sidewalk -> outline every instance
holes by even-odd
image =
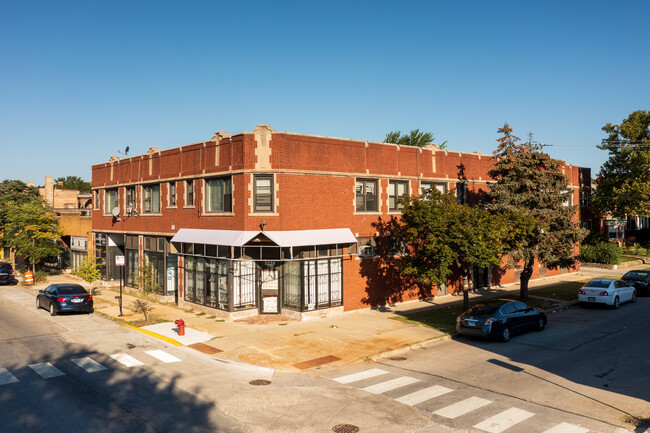
[[[412,301],[393,306],[347,312],[338,316],[302,321],[296,321],[282,316],[262,316],[231,322],[220,321],[213,316],[181,309],[173,305],[150,302],[153,310],[148,314],[169,321],[136,329],[171,344],[187,346],[219,359],[267,367],[286,372],[298,372],[314,368],[361,362],[377,357],[395,355],[401,352],[427,346],[450,336],[431,328],[404,323],[388,318],[461,302],[463,296],[445,295],[435,298],[431,301]],[[118,321],[135,322],[144,319],[143,314],[134,312],[132,304],[136,297],[124,290],[123,301],[123,316],[119,317],[118,295],[120,289],[98,287],[95,291],[95,312]],[[582,280],[601,275],[622,275],[626,270],[611,270],[584,268],[579,273],[556,276],[530,282],[530,288],[544,287],[564,282]],[[480,293],[471,293],[469,298],[496,297],[518,293],[520,284],[513,284]],[[35,293],[50,284],[61,282],[76,282],[90,289],[90,285],[73,276],[56,276],[48,278],[48,283],[30,287]],[[178,336],[174,320],[181,319],[186,323],[186,336]]]

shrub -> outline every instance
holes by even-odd
[[[147,301],[137,299],[131,303],[132,307],[136,312],[138,312],[143,313],[145,321],[148,321],[148,314],[152,309],[153,311],[153,306]]]
[[[618,265],[621,261],[622,252],[619,246],[612,242],[599,242],[593,245],[582,244],[580,248],[580,256],[582,262],[591,263],[596,263],[612,265]]]
[[[41,270],[37,270],[34,275],[34,279],[35,283],[47,282],[47,274],[45,271]]]
[[[97,268],[92,258],[86,258],[74,273],[81,278],[86,282],[91,283],[101,278],[101,272]]]

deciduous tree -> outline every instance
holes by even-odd
[[[62,183],[62,188],[69,190],[76,190],[82,193],[90,193],[91,189],[91,183],[84,180],[76,176],[67,176],[65,177],[60,177],[55,180],[56,185],[60,182]]]
[[[430,188],[422,197],[412,197],[401,199],[404,206],[402,213],[401,224],[398,233],[408,250],[399,262],[403,274],[414,278],[419,282],[424,284],[439,285],[447,282],[454,266],[460,270],[463,278],[463,291],[465,308],[469,307],[468,286],[468,279],[473,266],[483,268],[500,264],[507,232],[507,227],[501,217],[492,215],[485,209],[458,204],[453,194],[442,194],[434,188]]]
[[[10,252],[12,265],[15,266],[15,248],[11,246],[12,235],[7,232],[8,218],[8,209],[10,204],[19,205],[35,202],[42,203],[37,187],[29,186],[20,180],[4,180],[0,185],[0,248],[9,248]]]
[[[528,284],[532,274],[535,260],[547,267],[569,266],[575,263],[574,247],[584,237],[585,233],[574,218],[576,207],[570,205],[569,179],[561,172],[563,162],[553,159],[542,151],[542,145],[531,140],[522,143],[520,139],[512,134],[512,129],[507,123],[497,131],[503,135],[497,140],[499,144],[494,152],[495,160],[492,170],[488,173],[496,182],[489,184],[486,206],[492,213],[503,215],[511,221],[512,232],[507,244],[507,251],[512,266],[523,264],[520,280],[520,296],[524,299],[528,299]]]
[[[609,159],[603,164],[597,177],[598,183],[594,196],[594,205],[605,214],[610,213],[618,216],[633,215],[650,215],[650,111],[639,110],[632,113],[618,125],[607,124],[601,129],[609,135],[599,147],[609,152]]]
[[[62,247],[57,242],[63,233],[55,213],[47,206],[43,199],[35,201],[19,204],[8,202],[6,212],[7,222],[4,228],[9,246],[15,249],[16,253],[27,258],[32,267],[32,271],[35,272],[35,265],[45,258],[55,255],[62,251]]]

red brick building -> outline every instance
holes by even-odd
[[[115,256],[126,256],[126,285],[147,288],[182,306],[203,309],[221,317],[232,318],[263,313],[280,313],[297,317],[328,314],[416,298],[423,295],[414,288],[395,288],[393,282],[373,277],[375,271],[382,272],[372,256],[378,228],[373,223],[401,215],[395,199],[405,193],[418,195],[423,187],[455,192],[459,201],[473,202],[485,191],[492,162],[491,156],[442,150],[432,144],[425,148],[273,131],[269,125],[258,125],[254,131],[230,135],[221,130],[210,140],[161,151],[153,146],[145,155],[117,158],[92,167],[93,203],[93,227],[96,254],[105,260],[105,279],[118,280],[120,269],[115,266]],[[498,273],[476,269],[475,285],[501,284],[515,281],[515,270],[502,269]],[[576,204],[579,196],[579,167],[565,165]],[[542,268],[535,271],[533,278],[552,274]]]

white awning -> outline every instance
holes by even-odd
[[[213,245],[232,246],[243,246],[259,235],[262,234],[281,247],[340,244],[351,244],[356,243],[356,239],[352,233],[348,228],[336,229],[301,230],[287,231],[247,231],[225,230],[190,229],[180,229],[172,239],[171,242],[196,243]]]
[[[189,229],[180,229],[171,240],[172,242],[197,243],[214,245],[237,246],[241,246],[253,239],[260,232],[256,231],[245,231],[223,230]]]

